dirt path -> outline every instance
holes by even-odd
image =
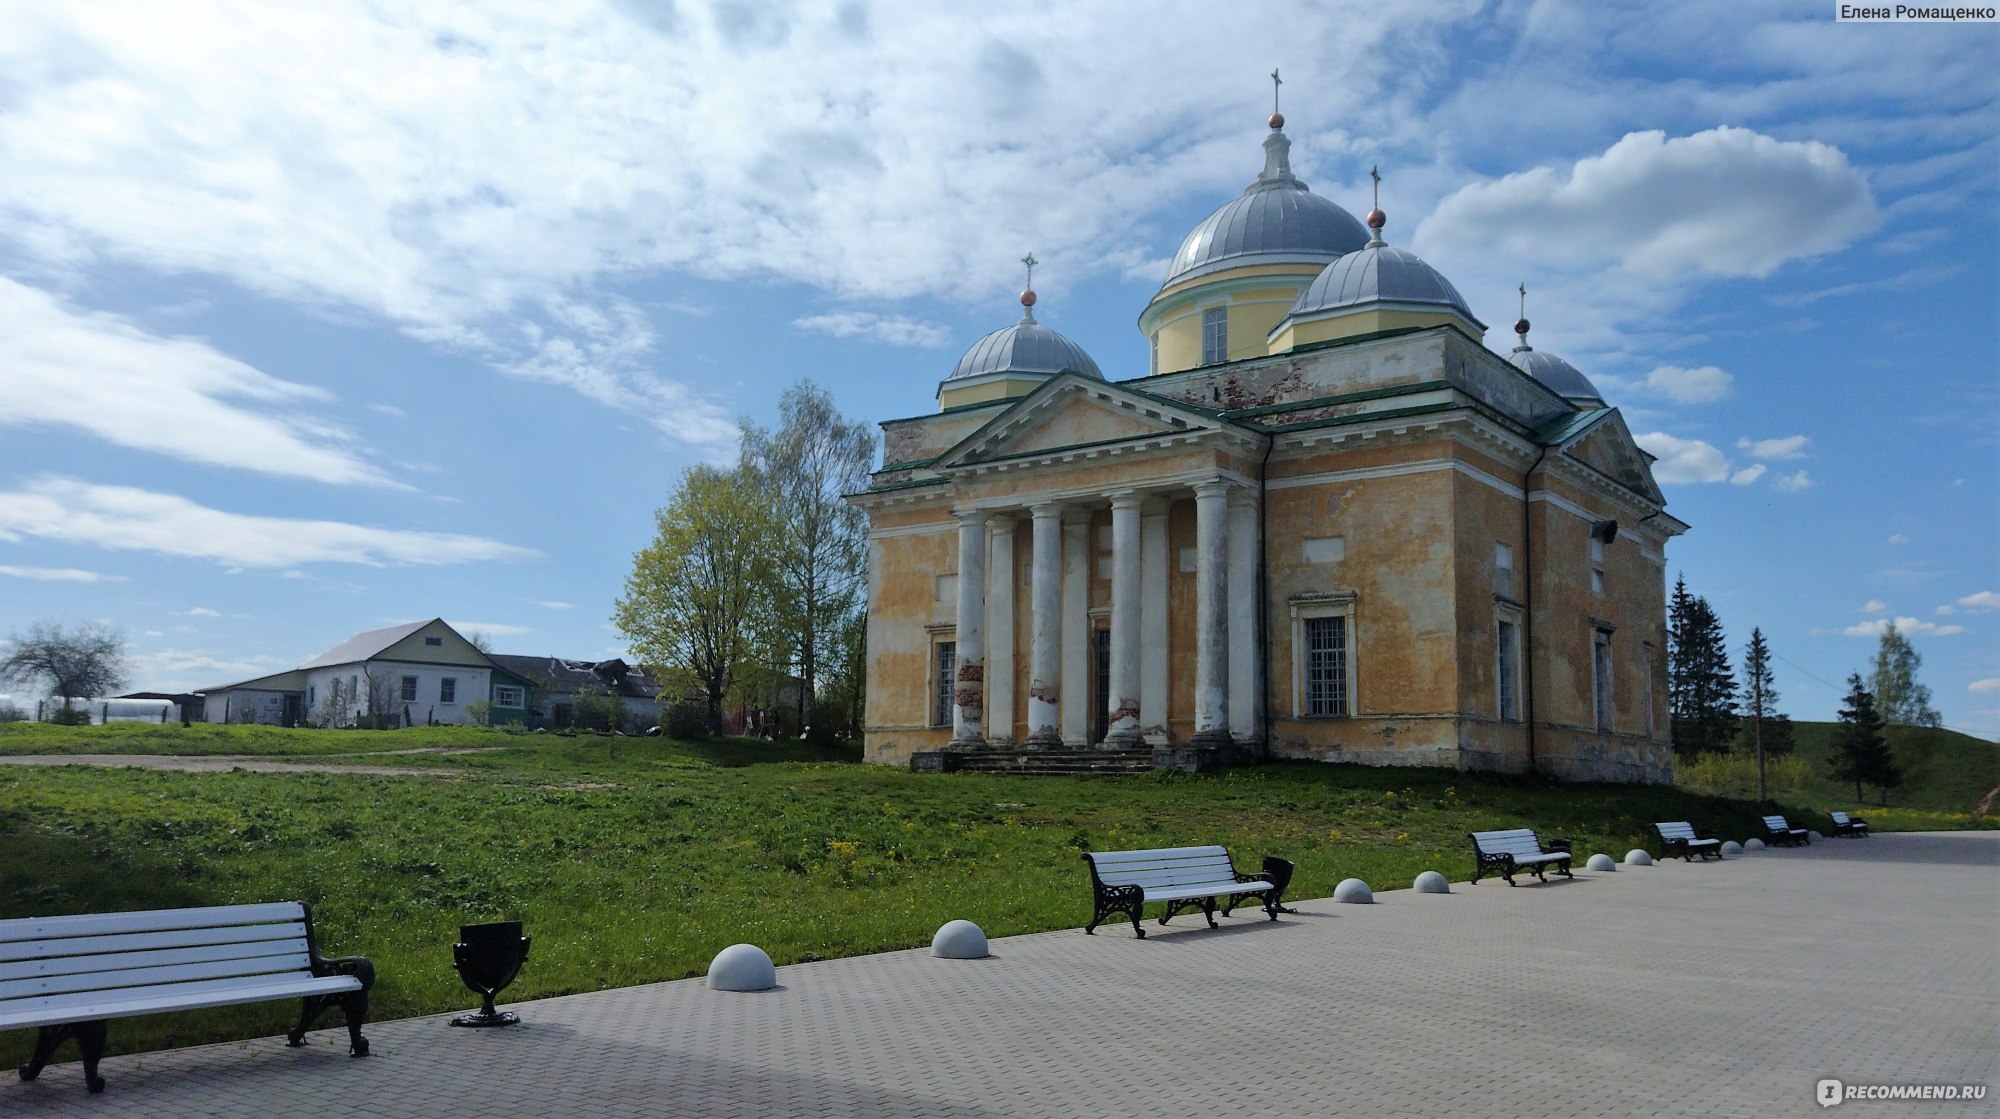
[[[282,761],[252,756],[183,756],[95,754],[0,756],[0,765],[53,765],[137,768],[199,773],[225,772],[236,770],[265,773],[348,773],[393,776],[415,776],[453,778],[463,775],[457,771],[444,769]]]

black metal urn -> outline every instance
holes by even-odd
[[[517,1013],[496,1011],[494,1003],[495,995],[514,980],[529,954],[531,938],[522,935],[522,922],[513,921],[461,926],[459,943],[454,945],[455,967],[466,986],[483,997],[483,1009],[455,1017],[450,1025],[462,1027],[490,1027],[511,1025],[520,1022]]]

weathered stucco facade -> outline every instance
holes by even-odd
[[[855,501],[869,514],[868,760],[901,764],[923,751],[1155,746],[1227,763],[1282,757],[1542,773],[1569,778],[1661,782],[1671,778],[1665,699],[1665,543],[1680,532],[1623,420],[1571,366],[1520,345],[1509,358],[1492,351],[1455,291],[1412,255],[1383,245],[1380,211],[1368,215],[1374,239],[1343,254],[1316,243],[1298,259],[1365,276],[1334,292],[1306,266],[1274,297],[1284,243],[1183,253],[1142,326],[1155,336],[1154,374],[1113,382],[1058,355],[1031,314],[967,354],[1014,350],[945,381],[937,414],[885,422],[885,464]],[[1248,192],[1306,189],[1288,176],[1283,145],[1266,140],[1267,169]],[[1246,313],[1236,302],[1254,302],[1255,346],[1226,341]],[[1282,319],[1268,313],[1273,299],[1297,301]],[[1001,381],[1014,395],[986,399]]]

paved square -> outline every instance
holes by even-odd
[[[25,1117],[508,1116],[1158,1116],[1202,1111],[1307,1116],[1799,1116],[1823,1114],[1811,1099],[1816,1081],[2000,1084],[2000,833],[1944,833],[1823,842],[1702,865],[1666,864],[1513,889],[1492,880],[1444,896],[1382,891],[1372,907],[1309,902],[1277,924],[1243,915],[1210,932],[1195,914],[1135,941],[1128,926],[998,939],[987,961],[944,961],[919,950],[780,968],[778,991],[730,995],[689,980],[515,1005],[528,1024],[508,1031],[453,1030],[442,1016],[370,1025],[374,1057],[348,1060],[337,1027],[296,1052],[274,1038],[106,1060],[107,1093],[88,1097],[75,1063],[49,1068],[37,1083],[0,1083],[0,1114]],[[1994,1115],[1998,1093],[1983,1102],[1848,1102],[1834,1116]],[[1079,864],[1075,894],[1079,922],[1089,914],[1088,880]]]

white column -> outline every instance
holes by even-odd
[[[1230,742],[1228,725],[1227,512],[1227,486],[1218,479],[1195,485],[1197,524],[1197,572],[1195,722],[1193,741],[1199,745],[1228,746]]]
[[[1140,728],[1146,742],[1157,745],[1168,743],[1169,643],[1169,581],[1168,504],[1163,500],[1148,501],[1141,514],[1140,637]]]
[[[1257,644],[1256,566],[1259,543],[1256,495],[1240,487],[1231,493],[1228,510],[1228,723],[1232,739],[1240,746],[1254,749],[1261,739],[1261,686],[1263,655]]]
[[[985,747],[983,725],[984,674],[985,552],[984,514],[961,512],[959,518],[955,667],[953,686],[953,727],[952,748],[977,749]]]
[[[1111,613],[1107,734],[1103,745],[1108,748],[1131,749],[1140,746],[1140,582],[1141,562],[1140,523],[1141,497],[1130,491],[1111,494],[1113,569],[1111,596]]]
[[[1060,746],[1059,626],[1061,614],[1060,545],[1059,529],[1062,507],[1049,502],[1032,507],[1031,611],[1032,621],[1027,746],[1033,750]]]
[[[1011,744],[1015,725],[1015,593],[1017,576],[1014,555],[1015,518],[1012,513],[993,516],[988,522],[988,580],[986,596],[986,654],[985,726],[987,742],[996,746]]]
[[[1063,577],[1061,633],[1061,688],[1066,699],[1061,708],[1061,735],[1065,746],[1085,748],[1088,744],[1089,720],[1090,664],[1088,640],[1090,563],[1089,546],[1090,512],[1086,509],[1071,509],[1063,524]]]

